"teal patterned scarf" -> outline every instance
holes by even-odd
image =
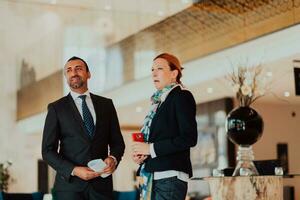
[[[150,110],[146,117],[145,116],[143,127],[142,126],[141,133],[142,131],[144,137],[144,141],[148,143],[150,132],[150,128],[152,120],[153,119],[160,104],[163,103],[170,91],[177,86],[179,85],[174,83],[172,84],[167,86],[161,90],[158,90],[152,95],[151,100],[151,105]],[[151,198],[151,194],[153,177],[153,173],[146,172],[144,168],[145,168],[145,164],[144,163],[141,167],[140,171],[140,175],[142,179],[142,183],[140,184],[141,196],[143,200],[150,200]]]

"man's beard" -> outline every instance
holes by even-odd
[[[83,79],[82,81],[82,77],[78,76],[75,76],[71,77],[69,81],[69,85],[72,89],[76,89],[81,88],[84,84]],[[72,81],[72,79],[73,79],[76,78],[76,81]]]

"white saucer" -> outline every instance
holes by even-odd
[[[90,161],[89,161],[87,165],[89,168],[96,172],[100,172],[106,167],[106,163],[101,159],[95,159]],[[102,174],[101,177],[104,178],[108,177],[108,176],[112,174]]]

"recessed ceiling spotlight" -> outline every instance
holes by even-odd
[[[211,94],[212,92],[213,94],[213,88],[209,87],[206,89],[207,93]]]
[[[137,106],[135,109],[137,113],[139,113],[143,111],[143,108],[141,106]]]
[[[104,8],[106,10],[111,10],[113,8],[109,5],[105,5]]]
[[[190,1],[188,0],[182,0],[180,1],[184,4],[190,3]]]
[[[284,95],[285,97],[289,97],[290,96],[290,92],[286,91],[285,90]]]
[[[162,11],[158,11],[157,14],[159,16],[164,16],[164,12]]]
[[[269,71],[265,74],[269,77],[272,77],[273,75],[274,74],[270,71]]]

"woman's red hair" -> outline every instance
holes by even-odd
[[[181,80],[180,80],[182,76],[182,69],[183,69],[178,58],[175,56],[171,54],[167,53],[164,53],[160,54],[153,59],[154,60],[158,59],[159,58],[165,59],[168,63],[170,67],[171,71],[176,70],[178,71],[178,74],[176,78],[176,82],[180,84],[181,84]]]

